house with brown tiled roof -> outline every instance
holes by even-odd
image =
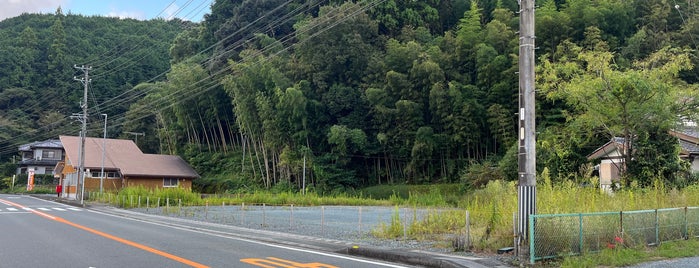
[[[140,185],[150,189],[159,188],[177,187],[191,189],[193,180],[201,177],[180,156],[153,154],[144,154],[132,140],[92,138],[88,136],[85,140],[85,158],[84,165],[86,170],[85,191],[99,191],[101,184],[104,191],[113,191],[128,187]],[[57,163],[55,172],[63,183],[65,192],[70,194],[75,193],[78,183],[77,179],[80,156],[80,137],[72,136],[59,136],[66,154],[65,161]],[[104,168],[104,177],[100,174]]]

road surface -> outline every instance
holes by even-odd
[[[107,214],[94,210],[70,206],[28,196],[0,195],[0,267],[183,267],[294,267],[317,268],[346,267],[407,267],[403,265],[389,263],[323,251],[319,251],[243,238],[216,231],[209,232],[201,228],[190,228],[180,225],[172,225]]]

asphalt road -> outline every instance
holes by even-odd
[[[308,268],[355,267],[404,267],[406,266],[324,251],[320,251],[251,239],[237,237],[233,234],[185,226],[180,223],[174,225],[102,213],[97,210],[73,207],[58,203],[26,196],[0,195],[0,268],[9,267],[192,267],[304,267]]]

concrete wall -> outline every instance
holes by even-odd
[[[614,182],[618,182],[620,177],[620,172],[619,167],[624,165],[623,160],[621,159],[603,159],[600,164],[599,174],[600,178],[600,186],[606,186],[610,185]]]

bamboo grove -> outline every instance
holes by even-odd
[[[202,22],[188,25],[169,43],[169,69],[164,76],[128,88],[129,104],[109,132],[146,132],[139,145],[146,152],[180,154],[204,176],[197,185],[203,192],[218,192],[246,188],[300,189],[305,185],[319,192],[344,191],[376,184],[419,184],[459,182],[476,187],[496,178],[515,179],[516,159],[518,80],[517,68],[518,34],[517,1],[497,0],[282,1],[217,1]],[[667,129],[696,116],[696,35],[699,31],[698,8],[692,1],[642,0],[547,0],[539,1],[536,16],[538,169],[548,168],[555,180],[575,180],[590,171],[585,155],[616,136],[638,139],[637,167],[629,167],[641,184],[659,175],[673,183],[688,170],[675,156],[678,148],[667,137]],[[656,155],[668,156],[662,161],[652,161]]]

